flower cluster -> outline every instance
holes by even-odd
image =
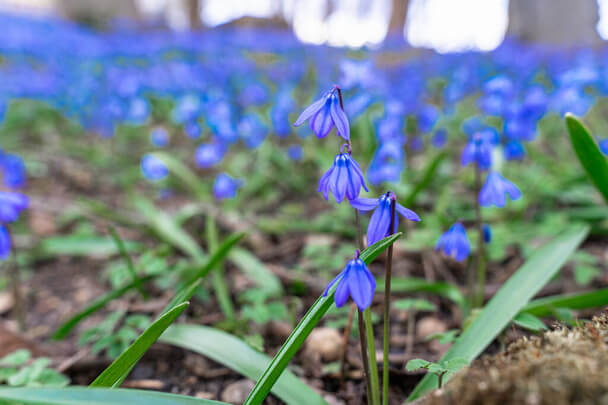
[[[29,204],[29,200],[27,196],[14,190],[23,186],[25,182],[25,167],[21,158],[15,155],[5,154],[0,149],[0,175],[3,185],[12,191],[0,191],[0,260],[8,259],[12,246],[9,232],[7,225],[18,220],[21,212],[27,208]]]

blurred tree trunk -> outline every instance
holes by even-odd
[[[597,0],[509,0],[509,27],[506,35],[523,41],[550,44],[571,46],[578,45],[597,45],[601,43],[596,27],[599,18]]]
[[[409,4],[409,0],[392,0],[392,9],[391,16],[389,24],[389,34],[403,34]]]
[[[102,27],[109,21],[116,18],[121,17],[137,20],[140,16],[134,0],[55,0],[60,14],[69,19],[75,21],[95,26]]]
[[[189,22],[189,26],[191,30],[197,30],[202,28],[201,10],[203,5],[203,0],[187,0],[188,14]]]

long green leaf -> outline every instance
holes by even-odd
[[[265,291],[268,297],[276,297],[281,296],[283,289],[282,285],[278,277],[270,270],[254,255],[245,249],[239,248],[234,248],[228,256],[228,260],[230,261],[238,267],[248,276],[262,289]]]
[[[160,337],[159,341],[188,349],[208,357],[228,367],[253,380],[257,380],[272,360],[267,356],[253,349],[246,343],[234,336],[219,330],[205,326],[180,324],[172,326]],[[290,371],[286,370],[280,377],[272,389],[273,393],[288,404],[326,404],[325,400],[316,392],[300,380]]]
[[[224,404],[221,402],[194,398],[185,396],[149,391],[125,389],[92,388],[80,387],[68,387],[55,389],[49,388],[0,388],[0,405],[215,405]]]
[[[409,194],[404,200],[404,205],[408,207],[412,207],[415,203],[417,197],[419,193],[428,188],[432,181],[436,177],[435,175],[442,162],[447,156],[447,152],[441,152],[436,156],[435,156],[424,170],[422,178],[417,182],[412,190]]]
[[[111,238],[96,236],[74,235],[69,235],[65,236],[58,236],[46,238],[42,241],[39,247],[39,252],[42,257],[50,257],[63,255],[76,256],[84,256],[88,257],[105,258],[120,253],[115,243]],[[138,251],[142,245],[135,242],[126,242],[124,248],[128,251]]]
[[[259,379],[244,405],[260,405],[285,369],[292,358],[302,345],[305,340],[330,307],[333,305],[335,289],[338,283],[335,283],[326,296],[319,297],[302,319],[288,338],[270,364]],[[367,264],[371,263],[377,256],[401,236],[401,233],[397,233],[377,242],[373,245],[361,252],[360,258]]]
[[[564,308],[577,310],[602,307],[608,305],[608,288],[588,292],[575,294],[559,295],[540,298],[532,301],[521,310],[522,314],[524,312],[540,317],[553,315],[556,308]]]
[[[126,375],[125,375],[139,360],[148,349],[171,324],[186,308],[189,304],[187,301],[170,310],[159,318],[149,327],[116,359],[89,385],[92,387],[114,387],[122,382]]]
[[[125,264],[131,275],[132,281],[136,283],[136,287],[139,291],[143,298],[146,299],[147,295],[143,287],[132,260],[130,256],[127,251],[125,244],[116,231],[112,226],[109,229],[111,237],[117,246]]]
[[[458,305],[464,314],[467,314],[469,309],[467,300],[458,288],[458,287],[446,282],[430,282],[423,279],[410,277],[406,278],[400,277],[393,277],[391,281],[391,291],[396,293],[399,292],[426,292],[438,295],[446,298],[452,301]],[[378,280],[378,291],[384,291],[384,280]]]
[[[116,290],[110,292],[97,299],[90,305],[72,317],[60,326],[54,334],[52,339],[62,339],[81,321],[105,306],[111,301],[122,296],[127,292],[137,287],[138,283],[144,283],[151,280],[157,276],[155,275],[152,275],[143,277],[124,286]]]
[[[214,268],[221,262],[230,251],[247,233],[234,233],[227,238],[217,249],[212,255],[206,263],[200,267],[192,277],[188,283],[189,284],[199,279],[203,278]]]
[[[589,231],[589,226],[576,226],[563,233],[552,241],[536,251],[512,277],[504,284],[467,329],[462,334],[441,360],[445,361],[456,358],[463,358],[470,362],[481,353],[527,303],[556,273],[585,238]],[[437,386],[437,376],[428,373],[414,390],[408,400],[414,400]]]
[[[589,132],[579,120],[573,115],[568,113],[565,118],[569,133],[571,142],[575,152],[582,166],[591,180],[608,203],[608,162],[599,149],[595,141]]]

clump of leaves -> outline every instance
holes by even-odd
[[[49,358],[43,357],[32,360],[30,351],[25,349],[21,349],[7,355],[0,359],[0,383],[16,387],[63,387],[68,385],[70,381],[68,377],[48,367],[51,361]]]
[[[599,268],[599,258],[589,253],[582,251],[578,251],[573,255],[572,260],[574,264],[574,279],[577,284],[581,286],[588,286],[601,272]]]
[[[420,369],[425,369],[429,372],[435,374],[438,378],[438,388],[442,388],[442,378],[448,373],[455,373],[469,363],[463,358],[455,358],[438,363],[434,363],[423,359],[416,358],[409,361],[406,365],[406,371],[414,371]]]
[[[105,351],[108,357],[115,358],[119,356],[150,324],[150,318],[144,315],[136,314],[125,317],[125,311],[115,311],[107,316],[105,320],[98,325],[86,330],[80,335],[79,342],[80,345],[92,344],[91,351],[95,354]],[[122,324],[118,329],[117,327]]]

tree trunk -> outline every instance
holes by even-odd
[[[399,34],[403,35],[404,31],[405,22],[407,17],[407,13],[409,4],[409,0],[392,0],[392,9],[391,16],[389,24],[389,34]]]

